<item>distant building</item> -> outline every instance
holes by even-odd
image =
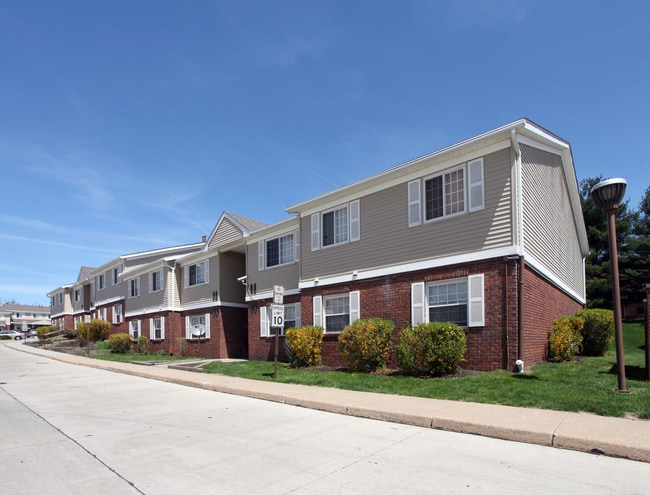
[[[50,325],[50,307],[37,305],[26,305],[6,303],[0,307],[0,329],[9,329],[21,331],[25,331],[35,329],[41,326],[45,326]]]

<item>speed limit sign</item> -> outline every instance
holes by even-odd
[[[271,327],[284,327],[284,305],[272,304],[271,307],[271,316],[272,318],[271,323]]]

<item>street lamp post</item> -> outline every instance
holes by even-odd
[[[618,382],[618,392],[628,392],[626,385],[624,353],[620,292],[615,216],[616,211],[622,201],[626,188],[626,180],[621,178],[616,178],[603,181],[595,185],[591,190],[591,195],[596,205],[604,211],[608,218],[608,232],[609,242],[613,300],[615,325],[615,336]]]

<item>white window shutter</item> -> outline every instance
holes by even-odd
[[[311,219],[311,251],[315,251],[320,249],[320,213],[315,213],[317,214],[312,214]]]
[[[265,268],[265,241],[262,240],[258,242],[258,271],[263,271]]]
[[[349,206],[350,218],[350,242],[352,242],[360,240],[360,203],[359,199],[354,201],[350,202]]]
[[[208,284],[209,282],[209,271],[210,261],[211,260],[207,259],[203,262],[204,264],[205,283]]]
[[[468,276],[468,289],[469,293],[468,304],[468,326],[470,327],[485,326],[484,293],[484,274],[480,274],[476,275]]]
[[[421,224],[421,199],[420,201],[421,193],[421,181],[418,179],[408,183],[408,226],[411,227],[416,226]]]
[[[323,323],[322,312],[322,296],[314,296],[312,302],[313,300],[313,326],[324,327]]]
[[[185,319],[185,325],[186,335],[186,339],[190,339],[191,337],[191,329],[190,327],[191,323],[190,316],[186,316]]]
[[[189,286],[189,266],[184,266],[183,270],[184,272],[184,288],[188,288]]]
[[[269,322],[267,314],[267,306],[263,306],[259,308],[260,318],[260,333],[262,337],[267,337],[269,334]]]
[[[302,326],[301,323],[301,303],[299,303],[301,302],[295,303],[295,327],[298,328]]]
[[[149,318],[149,339],[154,339],[155,336],[154,331],[154,318]]]
[[[482,209],[485,207],[484,200],[484,175],[483,158],[479,158],[468,163],[469,175],[469,212]]]
[[[424,282],[421,282],[412,284],[411,289],[411,323],[413,327],[426,322],[425,313],[425,286]]]
[[[296,262],[300,260],[300,230],[295,230],[293,236],[294,234],[294,261]]]
[[[149,292],[150,294],[153,290],[153,272],[150,272],[148,275],[149,288]]]
[[[162,316],[160,318],[161,337],[161,339],[165,340],[165,318],[166,317]]]
[[[205,338],[210,338],[210,315],[211,314],[207,313],[205,315]]]
[[[359,319],[360,317],[360,291],[353,291],[349,293],[350,322],[350,324]]]

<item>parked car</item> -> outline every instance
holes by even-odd
[[[24,335],[20,332],[13,330],[3,330],[1,331],[0,332],[0,339],[6,340],[9,339],[18,340],[22,340]]]

